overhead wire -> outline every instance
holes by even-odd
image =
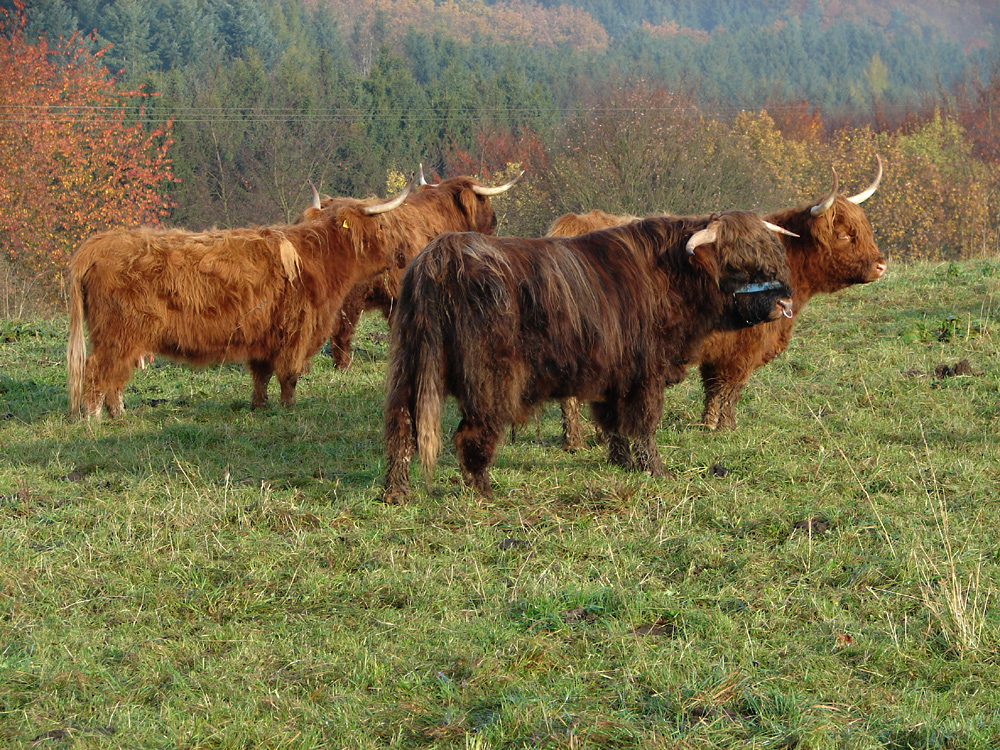
[[[111,115],[116,116],[124,112],[131,121],[139,120],[147,123],[162,122],[169,119],[175,123],[192,124],[218,123],[232,121],[267,123],[317,123],[335,121],[353,122],[359,120],[380,121],[439,122],[446,118],[466,115],[473,118],[542,116],[567,117],[577,113],[599,118],[615,119],[643,114],[673,114],[700,108],[693,104],[687,103],[666,106],[614,107],[588,107],[584,106],[558,107],[461,107],[440,111],[429,108],[422,110],[403,108],[369,110],[357,107],[320,108],[260,107],[145,106],[132,104],[122,106],[104,105],[22,105],[0,104],[0,122],[29,124],[39,122],[50,123],[103,122]],[[705,112],[717,115],[734,115],[754,108],[744,106],[705,106]],[[802,104],[762,104],[758,109],[773,112],[802,110]],[[879,104],[882,112],[911,112],[916,104]]]

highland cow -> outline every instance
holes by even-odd
[[[123,389],[136,366],[158,354],[197,365],[245,361],[253,378],[252,408],[266,404],[268,382],[276,374],[284,406],[294,405],[296,383],[330,331],[345,295],[354,285],[384,270],[394,260],[387,249],[399,245],[398,235],[407,230],[391,218],[411,190],[410,185],[393,201],[357,200],[293,225],[199,232],[144,228],[100,233],[83,242],[70,262],[70,336],[67,350],[70,412],[98,416],[104,403],[113,417],[123,413]],[[91,353],[87,356],[83,322],[89,330]]]
[[[496,219],[489,198],[504,193],[520,180],[524,172],[505,184],[494,187],[480,185],[470,177],[454,177],[432,185],[424,182],[422,167],[420,185],[393,214],[402,230],[393,236],[393,245],[384,249],[396,260],[373,278],[361,282],[349,291],[335,320],[330,338],[331,355],[336,368],[348,368],[352,357],[351,347],[354,330],[363,311],[378,309],[390,321],[404,267],[434,237],[445,232],[472,231],[491,235],[496,228]],[[322,211],[354,199],[332,198],[321,199],[315,189],[313,205],[305,212],[304,217],[317,215]]]

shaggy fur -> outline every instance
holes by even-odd
[[[607,213],[598,209],[594,209],[585,214],[568,213],[555,220],[546,233],[545,237],[572,237],[587,233],[591,231],[622,225],[639,219],[639,217],[630,215],[616,215]]]
[[[609,435],[609,459],[616,464],[657,474],[663,469],[653,436],[661,414],[664,386],[680,381],[705,336],[713,330],[738,328],[779,315],[778,300],[789,303],[788,272],[781,245],[755,214],[736,212],[694,219],[650,219],[574,238],[550,239],[493,238],[471,233],[441,235],[412,261],[403,278],[391,332],[385,424],[386,467],[385,500],[399,503],[409,495],[409,465],[414,450],[418,450],[425,477],[431,477],[440,447],[440,413],[446,395],[456,396],[463,417],[454,437],[464,482],[485,495],[491,492],[489,469],[505,426],[522,422],[539,401],[573,396],[591,402],[595,417]],[[715,243],[699,246],[692,256],[684,249],[688,238],[714,221],[720,232]],[[734,294],[745,282],[781,281],[779,289],[757,294]]]
[[[811,214],[812,204],[777,211],[765,216],[766,220],[797,234],[799,238],[783,235],[779,238],[785,247],[794,291],[794,309],[797,316],[814,294],[835,292],[850,285],[868,283],[880,278],[886,270],[886,262],[875,243],[871,227],[860,206],[838,194],[830,210],[818,217]],[[783,317],[774,321],[742,330],[712,333],[705,341],[700,355],[700,369],[705,396],[703,423],[711,429],[730,429],[736,426],[735,408],[743,388],[754,370],[770,362],[788,347],[795,320]],[[583,232],[624,224],[636,220],[630,216],[616,216],[599,211],[592,211],[587,214],[568,214],[555,222],[549,232],[558,236],[573,236],[570,231]],[[569,450],[583,447],[578,401],[566,400],[563,404],[563,446]]]
[[[294,405],[296,382],[328,335],[345,295],[356,283],[384,270],[390,261],[385,248],[401,245],[399,222],[392,220],[392,211],[369,217],[359,211],[364,201],[356,201],[294,225],[205,232],[143,228],[94,234],[75,252],[70,264],[70,336],[67,350],[70,412],[98,416],[104,403],[112,417],[123,413],[122,391],[136,365],[153,353],[199,365],[227,362],[246,362],[253,377],[252,407],[264,406],[271,374],[278,376],[283,404]],[[89,330],[91,353],[87,357],[83,323]]]
[[[425,185],[409,195],[404,203],[392,212],[392,221],[400,227],[397,233],[398,243],[386,249],[395,261],[373,278],[356,285],[350,290],[335,321],[330,339],[331,353],[336,368],[347,368],[351,360],[351,344],[354,331],[362,311],[378,309],[390,322],[405,265],[432,239],[445,232],[473,231],[491,235],[496,228],[496,219],[488,197],[477,195],[472,188],[478,184],[468,177],[455,177],[434,185]],[[327,198],[321,202],[321,211],[353,199]],[[307,209],[305,217],[316,209]]]

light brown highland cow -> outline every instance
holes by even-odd
[[[454,177],[435,184],[424,183],[421,167],[421,184],[394,213],[394,217],[407,230],[389,251],[395,260],[377,275],[354,286],[347,295],[335,320],[330,340],[331,354],[335,367],[346,368],[350,365],[353,333],[363,311],[379,309],[387,320],[391,318],[402,275],[407,263],[435,237],[445,232],[473,231],[492,235],[496,226],[496,219],[489,198],[506,192],[523,176],[523,172],[508,183],[494,187],[480,185],[470,177]],[[303,216],[310,216],[352,200],[348,198],[322,198],[314,191],[314,203]]]
[[[355,200],[293,225],[199,232],[143,228],[99,233],[84,241],[70,262],[70,331],[67,351],[70,412],[98,416],[104,403],[113,418],[123,413],[123,390],[135,367],[155,353],[200,366],[225,362],[246,362],[253,377],[252,408],[264,406],[272,374],[279,380],[282,404],[294,405],[297,380],[328,335],[347,291],[397,261],[390,252],[411,229],[393,215],[410,191],[410,186],[389,203],[375,199]],[[91,353],[88,357],[83,324],[89,331]]]

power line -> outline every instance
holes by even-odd
[[[731,105],[701,109],[692,104],[678,104],[667,106],[625,107],[465,107],[440,111],[429,109],[415,111],[403,108],[372,111],[354,107],[311,109],[284,107],[153,107],[139,111],[139,107],[90,106],[0,105],[0,122],[15,124],[50,123],[99,123],[122,114],[128,121],[154,124],[171,120],[176,123],[198,124],[236,122],[269,124],[374,121],[441,122],[446,119],[465,116],[477,119],[500,116],[511,117],[566,117],[577,114],[606,119],[616,119],[646,115],[672,115],[693,110],[712,115],[733,115],[743,111],[789,112],[814,109],[796,104],[778,104],[754,108]],[[891,113],[910,112],[922,105],[912,103],[880,105],[880,111]]]

